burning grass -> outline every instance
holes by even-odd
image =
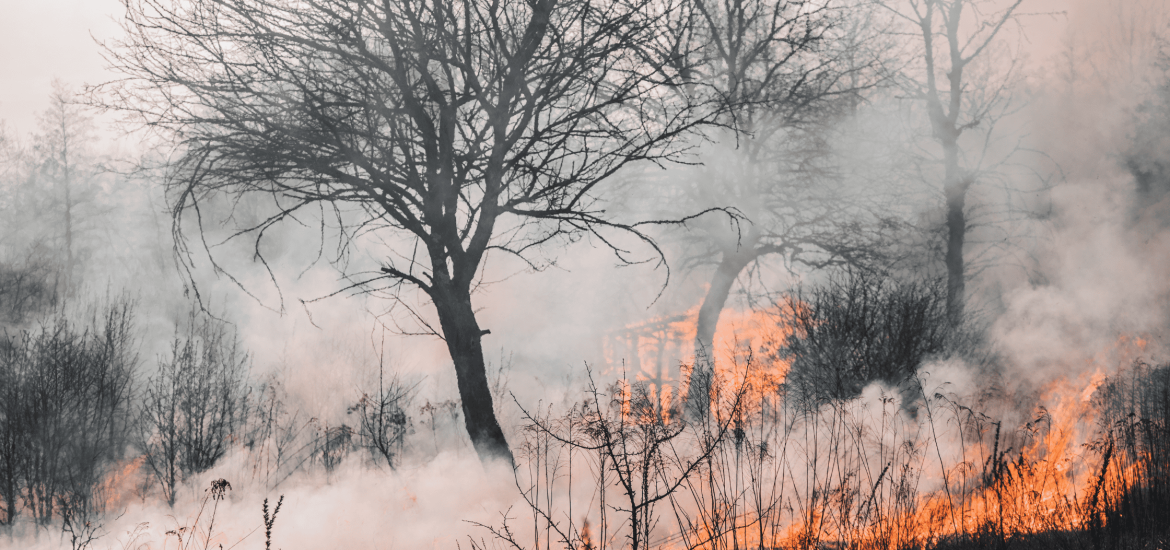
[[[694,335],[692,314],[657,321],[626,331],[640,336],[635,382],[620,380],[601,390],[592,384],[579,408],[561,418],[529,414],[519,485],[531,514],[532,535],[521,542],[507,522],[489,529],[504,546],[519,548],[822,548],[883,549],[1015,547],[1146,548],[1170,534],[1170,366],[1152,367],[1136,359],[1145,353],[1145,341],[1125,337],[1086,365],[1065,365],[1066,376],[1035,389],[1005,378],[987,344],[976,336],[938,329],[946,314],[941,292],[933,286],[887,285],[852,278],[764,312],[735,316],[738,325],[748,318],[755,325],[724,339],[712,386],[710,414],[683,412],[688,370],[684,364],[677,390],[661,372],[662,334]]]
[[[1143,340],[1125,338],[1086,365],[1067,365],[1069,375],[1032,390],[996,372],[995,359],[963,351],[974,340],[933,334],[916,348],[910,345],[942,310],[929,289],[870,287],[868,298],[883,307],[853,307],[833,296],[811,296],[760,312],[732,316],[711,386],[710,408],[701,415],[684,407],[687,368],[678,376],[648,375],[643,362],[631,377],[592,378],[582,400],[566,411],[526,408],[517,446],[516,505],[496,522],[476,520],[485,535],[469,542],[472,548],[788,549],[1135,548],[1160,547],[1170,531],[1170,368],[1138,361],[1146,352]],[[357,429],[286,412],[278,384],[270,383],[241,406],[240,428],[216,440],[236,469],[215,465],[167,490],[148,467],[149,445],[109,463],[103,480],[86,486],[95,506],[73,507],[69,490],[58,490],[54,509],[36,529],[56,521],[63,529],[62,545],[99,548],[102,511],[124,509],[129,500],[167,500],[212,476],[264,493],[312,478],[327,484],[341,476],[383,476],[410,456],[413,429],[409,386],[381,377],[378,387],[356,398]],[[262,541],[236,526],[227,534],[213,519],[230,485],[222,480],[202,494],[198,514],[173,522],[153,540],[163,545],[259,547]],[[252,526],[271,548],[278,503]],[[4,502],[39,503],[36,491],[25,488]],[[664,332],[687,333],[685,316],[662,323]],[[145,530],[130,533],[134,548],[154,548]],[[664,355],[643,341],[639,357]],[[429,402],[416,410],[424,421],[429,407],[434,431],[434,408]],[[854,292],[860,287],[844,285],[837,292]],[[220,376],[239,385],[241,377]]]
[[[1168,535],[1166,446],[1169,438],[1170,367],[1152,367],[1138,362],[1114,372],[1054,383],[1042,390],[1030,416],[1014,427],[983,412],[940,373],[920,372],[912,382],[920,391],[913,404],[904,402],[905,390],[874,383],[856,399],[827,401],[812,407],[783,384],[747,408],[755,380],[750,363],[723,370],[710,418],[686,419],[675,401],[668,415],[643,386],[616,384],[604,392],[592,387],[580,408],[560,419],[530,416],[520,485],[532,512],[533,538],[523,543],[508,529],[492,530],[506,545],[518,548],[854,548],[1083,547],[1143,547]],[[587,507],[572,495],[592,484]]]

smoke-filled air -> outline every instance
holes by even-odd
[[[4,7],[0,35],[0,549],[184,550],[409,549],[484,550],[773,550],[1162,549],[1170,545],[1170,6],[1151,0],[57,0]]]

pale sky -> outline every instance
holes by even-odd
[[[110,78],[93,37],[107,39],[118,34],[117,20],[124,13],[120,0],[0,0],[0,120],[4,120],[10,133],[23,136],[35,130],[36,114],[47,107],[52,78],[57,77],[77,88],[86,83],[97,84]]]
[[[103,40],[119,36],[118,21],[123,13],[122,0],[0,0],[0,120],[5,121],[10,134],[23,136],[35,130],[37,113],[46,108],[53,78],[57,77],[77,88],[86,83],[96,84],[114,77],[106,70],[94,37]],[[1025,17],[1032,63],[1040,62],[1061,49],[1065,26],[1070,20],[1082,19],[1079,26],[1102,24],[1083,20],[1107,18],[1130,10],[1117,7],[1150,4],[1150,0],[1027,0],[1021,8],[1023,13],[1043,13],[1048,15]],[[1163,0],[1151,0],[1155,6]],[[1069,10],[1069,15],[1055,14]]]

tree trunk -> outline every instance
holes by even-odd
[[[483,334],[474,315],[469,289],[457,288],[456,283],[435,281],[431,296],[435,304],[446,344],[454,364],[465,424],[472,443],[481,461],[486,464],[493,459],[504,459],[510,467],[514,464],[513,457],[495,414],[492,397],[486,374],[486,369],[481,339]]]
[[[73,286],[73,227],[72,210],[73,202],[71,192],[71,179],[69,157],[69,136],[63,104],[61,108],[60,128],[62,141],[61,160],[60,158],[63,174],[64,198],[64,234],[66,258],[64,290],[67,296],[71,295]]]
[[[729,295],[730,290],[739,274],[757,255],[754,239],[749,243],[745,243],[751,248],[741,248],[735,251],[724,251],[719,265],[712,279],[699,311],[696,326],[695,349],[695,357],[686,399],[688,410],[700,419],[705,417],[709,410],[710,402],[710,390],[714,371],[715,357],[713,346],[718,321]]]
[[[958,164],[958,146],[954,143],[945,143],[946,180],[944,186],[946,205],[947,247],[945,261],[948,276],[947,287],[947,316],[952,327],[959,325],[962,319],[965,303],[965,267],[963,253],[966,228],[965,210],[965,197],[970,181],[961,174]]]
[[[4,463],[0,465],[3,469],[0,473],[0,481],[2,481],[3,495],[5,509],[3,518],[0,522],[0,526],[12,526],[16,517],[18,493],[16,478],[17,474],[16,453],[24,451],[14,444],[15,437],[13,434],[4,434],[6,438],[13,438],[5,442],[5,450]],[[2,429],[13,430],[14,426],[10,425]]]

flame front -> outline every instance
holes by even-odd
[[[779,310],[724,314],[716,339],[715,394],[729,395],[739,391],[739,407],[732,412],[713,406],[716,425],[720,414],[733,414],[728,442],[713,453],[672,501],[677,516],[688,518],[675,529],[661,529],[658,543],[667,548],[815,548],[827,543],[855,548],[909,547],[983,534],[1011,536],[1099,529],[1110,505],[1155,475],[1148,470],[1158,462],[1146,447],[1130,444],[1124,461],[1117,447],[1116,421],[1104,416],[1101,389],[1122,380],[1147,345],[1143,339],[1126,337],[1084,365],[1067,365],[1064,372],[1081,373],[1050,381],[1037,391],[1005,390],[997,399],[955,393],[958,389],[921,373],[900,388],[873,384],[856,399],[800,408],[787,400],[784,382],[791,365],[778,351],[792,331]],[[612,338],[606,350],[612,366],[625,350],[636,350],[633,379],[651,389],[663,411],[671,399],[686,395],[687,362],[692,360],[697,310],[632,326]],[[671,359],[682,365],[678,372],[664,366]],[[1032,408],[1019,403],[1035,400]]]

